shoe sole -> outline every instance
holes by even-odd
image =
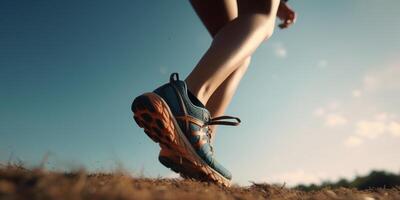
[[[184,157],[177,155],[173,155],[169,156],[159,156],[158,158],[160,163],[166,167],[170,169],[176,173],[180,174],[181,177],[187,179],[192,179],[204,181],[210,181],[207,177],[209,176],[208,175],[202,172],[197,170],[195,165],[191,161]]]
[[[137,97],[132,104],[132,110],[134,114],[134,120],[154,142],[159,143],[161,148],[166,148],[170,151],[174,152],[177,156],[173,158],[161,157],[160,161],[162,164],[176,172],[181,173],[184,177],[188,177],[203,181],[211,181],[226,186],[230,186],[230,180],[224,177],[203,161],[193,148],[181,130],[166,102],[161,97],[154,93],[146,93]]]

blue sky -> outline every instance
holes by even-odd
[[[90,170],[111,170],[121,165],[130,171],[153,177],[159,176],[172,177],[176,176],[157,162],[159,148],[133,123],[130,105],[135,96],[153,89],[167,81],[171,72],[179,72],[183,78],[187,76],[210,44],[211,39],[187,1],[102,1],[16,1],[6,0],[0,3],[0,161],[21,160],[30,166],[38,165],[46,153],[50,155],[46,167],[59,170],[72,169],[83,166]],[[215,145],[217,157],[234,175],[234,182],[244,184],[250,181],[285,182],[291,185],[301,182],[309,183],[366,173],[372,169],[383,169],[396,172],[400,171],[400,60],[400,23],[397,19],[400,2],[396,0],[346,0],[328,1],[294,0],[289,2],[298,13],[297,23],[287,31],[275,30],[274,35],[255,52],[252,62],[226,114],[240,117],[244,123],[238,127],[219,127]]]

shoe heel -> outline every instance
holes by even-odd
[[[171,120],[166,107],[167,106],[159,96],[153,93],[146,93],[135,98],[132,104],[131,109],[134,114],[133,118],[138,125],[140,127],[144,129],[144,131],[154,142],[163,144],[164,146],[169,147],[174,140],[174,126]]]

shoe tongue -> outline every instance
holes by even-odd
[[[202,108],[206,108],[205,107],[199,99],[194,95],[193,94],[190,90],[189,92],[189,89],[187,89],[188,95],[189,98],[192,103],[197,106]]]
[[[209,112],[203,103],[190,91],[188,90],[190,89],[186,89],[187,91],[187,92],[189,99],[192,103],[194,105],[198,107],[202,108],[203,112],[202,111],[201,119],[207,121],[210,119],[210,114]],[[200,117],[199,115],[198,117]]]
[[[188,110],[189,114],[194,117],[203,121],[208,121],[211,117],[210,113],[199,99],[190,91],[188,89],[185,81],[177,80],[178,81],[174,81],[174,83],[188,99],[192,104],[193,106],[186,107],[188,108]]]
[[[178,73],[172,73],[170,77],[170,83],[176,82],[174,83],[182,84],[184,90],[186,90],[189,98],[192,103],[197,106],[202,108],[206,108],[205,107],[201,101],[187,88],[187,85],[185,81],[179,80],[179,76]]]

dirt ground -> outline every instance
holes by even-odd
[[[221,200],[228,199],[330,199],[358,199],[362,200],[383,199],[400,199],[400,187],[389,189],[380,188],[362,191],[351,189],[342,188],[338,189],[332,189],[327,188],[319,191],[311,192],[306,192],[290,189],[284,187],[265,184],[254,184],[248,187],[233,186],[229,188],[222,187],[211,183],[198,182],[190,180],[172,179],[158,179],[136,178],[121,172],[109,174],[99,173],[93,174],[89,174],[83,171],[83,170],[71,173],[51,172],[39,169],[29,170],[19,167],[7,167],[0,167],[0,199],[89,199],[217,199]]]

